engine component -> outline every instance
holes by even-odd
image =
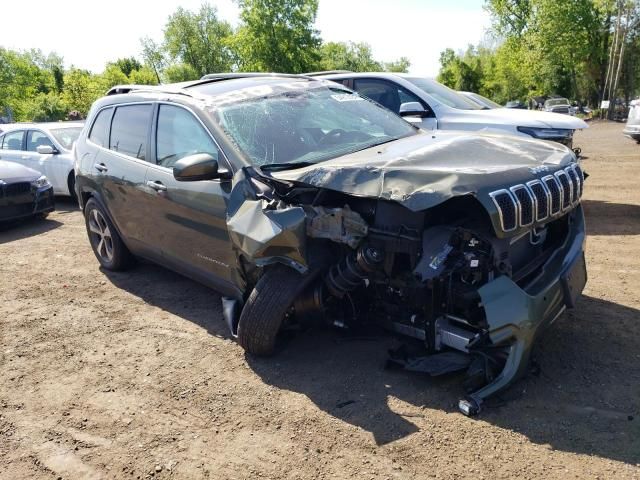
[[[381,251],[373,247],[364,245],[356,252],[348,255],[342,260],[330,269],[325,279],[325,283],[329,292],[334,296],[341,299],[345,294],[358,288],[370,274],[376,271],[382,264],[384,260],[384,256]]]
[[[367,234],[368,230],[367,224],[360,215],[360,214],[350,209],[347,204],[342,208],[313,207],[313,213],[309,213],[306,227],[307,235],[313,238],[326,238],[338,243],[343,243],[348,245],[352,248],[356,248]]]

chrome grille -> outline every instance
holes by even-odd
[[[544,185],[540,180],[533,180],[535,181],[528,182],[527,185],[533,194],[536,201],[536,221],[541,221],[547,218],[549,214],[550,195],[548,191]]]
[[[562,209],[564,210],[570,207],[572,202],[571,198],[572,194],[572,188],[571,183],[567,174],[564,170],[560,170],[554,174],[558,179],[562,188]]]
[[[514,230],[517,226],[517,209],[515,199],[509,191],[505,190],[499,190],[490,194],[499,212],[503,230],[508,231]]]
[[[544,220],[551,216],[555,216],[577,204],[582,196],[584,176],[580,166],[576,164],[571,165],[550,175],[522,184],[515,185],[507,189],[498,190],[489,194],[498,210],[503,231],[508,232],[520,227],[525,227]]]
[[[519,213],[519,222],[520,226],[526,226],[531,225],[534,221],[534,203],[535,201],[533,196],[525,185],[518,185],[511,188],[511,191],[517,200]]]

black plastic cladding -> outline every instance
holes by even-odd
[[[581,169],[577,164],[573,164],[563,169],[557,171],[552,175],[548,175],[540,180],[533,180],[524,185],[520,184],[510,187],[509,191],[505,190],[494,191],[490,195],[499,211],[502,229],[506,232],[514,230],[518,227],[525,227],[532,224],[536,221],[542,221],[548,217],[557,215],[567,210],[578,202],[582,194],[584,177]]]

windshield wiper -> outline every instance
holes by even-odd
[[[272,163],[259,166],[262,171],[279,171],[293,169],[302,168],[308,166],[313,165],[317,162],[303,161],[301,162],[279,163]]]

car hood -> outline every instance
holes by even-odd
[[[451,109],[443,120],[444,123],[451,121],[455,123],[470,123],[483,124],[489,127],[496,125],[509,125],[527,127],[568,129],[576,130],[588,128],[588,125],[582,120],[572,116],[555,113],[520,109],[496,108],[497,109],[479,110],[455,110]]]
[[[400,203],[414,211],[430,208],[454,196],[470,194],[480,196],[483,203],[490,191],[528,181],[567,165],[575,159],[574,154],[564,146],[553,142],[547,142],[516,136],[437,131],[413,136],[302,168],[269,173],[275,179],[297,182],[338,191],[357,196],[386,199]]]
[[[0,180],[10,183],[22,181],[30,181],[39,178],[42,174],[32,169],[13,162],[5,161],[0,160]]]

